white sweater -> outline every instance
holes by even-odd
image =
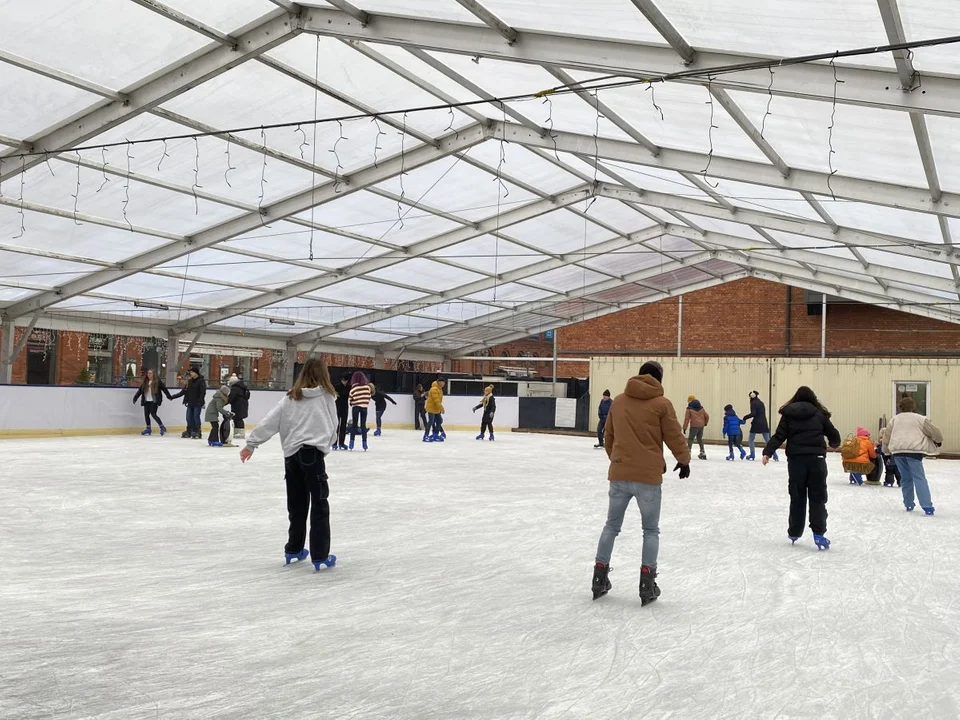
[[[943,443],[943,436],[940,430],[925,417],[916,413],[900,413],[893,418],[881,434],[881,442],[886,453],[891,455],[902,454],[919,454],[936,455],[940,452],[936,443]]]
[[[304,388],[302,400],[297,401],[286,396],[276,405],[246,438],[246,448],[253,451],[279,432],[284,456],[289,457],[295,454],[303,446],[310,446],[320,449],[325,455],[329,453],[337,433],[338,419],[334,395],[322,388]]]

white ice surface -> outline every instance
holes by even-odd
[[[947,718],[960,714],[960,492],[955,461],[927,462],[937,516],[904,513],[898,489],[848,486],[835,455],[831,462],[829,552],[816,552],[808,534],[794,547],[786,540],[786,466],[726,462],[716,447],[685,482],[671,477],[665,485],[660,558],[661,601],[642,609],[637,596],[641,536],[638,512],[631,510],[613,556],[612,594],[593,603],[589,587],[594,551],[606,514],[606,463],[590,439],[500,434],[495,445],[453,432],[445,445],[422,445],[411,430],[372,439],[371,453],[338,453],[329,460],[334,551],[341,565],[316,575],[309,564],[284,568],[285,506],[279,442],[271,442],[243,467],[235,449],[216,450],[171,436],[0,441],[0,717],[7,718],[757,718]]]

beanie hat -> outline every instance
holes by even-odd
[[[230,389],[227,385],[221,385],[220,390],[220,392],[229,395]]]
[[[694,395],[689,395],[687,399],[688,401],[688,403],[694,401],[692,400],[696,400],[696,396]]]
[[[658,383],[662,383],[663,373],[663,367],[658,363],[654,361],[648,361],[642,365],[639,371],[638,375],[648,375],[654,378]]]
[[[227,384],[231,386],[236,383],[239,382],[239,377],[235,374],[237,373],[233,373],[229,378]]]
[[[605,389],[602,394],[602,395],[606,397],[610,397],[611,395],[611,393],[609,389]]]
[[[868,430],[861,426],[858,426],[856,431],[857,437],[868,437],[869,439],[870,434]]]

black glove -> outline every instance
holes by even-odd
[[[690,468],[689,464],[683,464],[678,462],[673,471],[679,470],[679,478],[684,479],[689,478],[690,474]]]
[[[941,446],[942,448],[942,443],[935,443],[936,447],[940,448]]]

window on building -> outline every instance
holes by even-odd
[[[88,334],[88,348],[87,369],[90,384],[110,384],[113,380],[113,353],[114,341],[112,337],[104,334]]]

